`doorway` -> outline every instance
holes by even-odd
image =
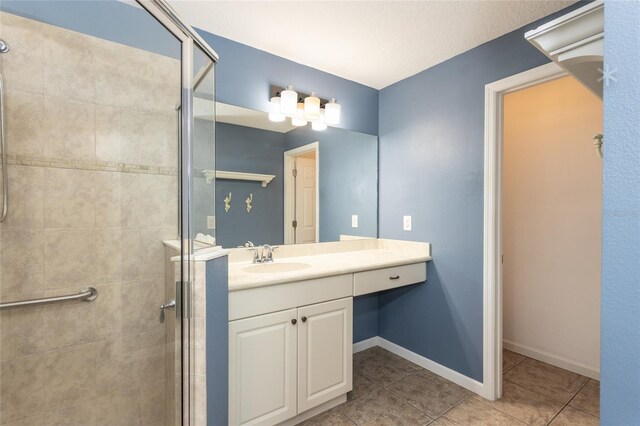
[[[284,152],[284,244],[299,244],[319,242],[319,154],[318,149],[319,141]]]
[[[554,168],[549,169],[544,164],[527,172],[521,168],[509,171],[504,169],[505,143],[503,131],[505,124],[505,98],[511,94],[548,83],[557,85],[567,74],[555,64],[548,64],[487,85],[485,89],[485,163],[484,256],[484,361],[483,396],[490,400],[500,399],[503,394],[503,338],[514,332],[514,324],[504,325],[508,318],[507,312],[503,309],[503,303],[512,302],[513,292],[505,290],[507,276],[503,270],[503,253],[507,262],[509,253],[505,253],[505,241],[512,244],[505,236],[506,232],[517,232],[512,223],[505,223],[504,210],[505,197],[504,178],[508,175],[511,180],[515,174],[542,174],[551,173],[551,177],[572,179],[571,165],[562,163],[562,154],[557,152],[545,154],[539,151],[541,158],[555,162]],[[562,363],[562,357],[544,357],[544,351],[527,351],[523,345],[516,346],[507,341],[507,349],[514,349],[524,354],[516,356],[519,360],[532,358],[529,363],[542,362],[550,369],[557,368],[572,374],[577,373],[586,378],[598,376],[587,368],[580,369],[580,363]],[[582,143],[580,156],[584,153],[597,171],[601,164],[590,139],[595,135],[590,133]],[[548,245],[546,249],[530,252],[530,256],[549,254],[558,249],[548,236],[540,240]],[[557,203],[565,203],[566,207],[575,208],[575,193],[565,191]],[[539,196],[535,183],[529,189],[520,192],[520,201]],[[563,116],[553,117],[556,133],[551,136],[566,140],[558,129],[563,130]],[[529,123],[528,136],[533,136],[540,130],[540,126]],[[556,256],[556,266],[561,268],[569,263]],[[583,290],[574,296],[576,301],[583,300]],[[580,249],[574,246],[567,251],[572,255]],[[594,207],[590,213],[600,214],[600,208]],[[558,334],[561,340],[563,334],[552,329],[548,332]],[[525,298],[525,307],[535,302]],[[531,152],[525,161],[531,163],[533,159]],[[597,315],[599,310],[596,306],[590,315]],[[507,364],[514,353],[507,352]],[[537,112],[537,119],[548,111]],[[597,290],[599,298],[599,273],[597,279]],[[567,232],[566,226],[559,228],[561,232]],[[536,287],[531,285],[529,291],[535,291]],[[527,213],[526,205],[520,213]],[[509,329],[503,335],[503,327]],[[533,248],[533,243],[524,248]],[[530,239],[541,236],[534,234]],[[533,144],[535,138],[526,144]],[[584,271],[577,271],[576,277]],[[599,121],[600,132],[603,124]],[[557,298],[561,297],[557,288]],[[582,218],[576,217],[574,223]],[[543,280],[541,275],[536,279]],[[554,191],[560,188],[550,188]]]
[[[602,101],[570,75],[504,95],[503,121],[502,196],[503,294],[503,348],[599,381],[601,255],[602,221],[602,162],[593,144],[594,135],[602,134]]]

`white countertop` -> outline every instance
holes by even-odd
[[[277,250],[274,254],[275,263],[303,263],[311,266],[293,271],[280,272],[247,272],[245,268],[252,266],[250,251],[245,249],[230,249],[229,278],[229,291],[235,291],[264,286],[299,281],[376,269],[429,261],[432,260],[430,244],[397,240],[367,239],[283,247],[280,257]]]

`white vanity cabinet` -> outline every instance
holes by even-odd
[[[228,322],[229,323],[230,344],[229,349],[229,390],[230,394],[229,421],[231,425],[275,425],[347,393],[352,389],[352,321],[353,297],[349,297]]]
[[[275,424],[297,415],[297,327],[291,321],[297,321],[297,309],[288,310],[229,322],[229,425]]]
[[[337,300],[298,308],[298,413],[303,412],[344,394],[352,390],[352,322],[353,298],[346,298]]]

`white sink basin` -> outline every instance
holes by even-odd
[[[312,265],[304,263],[286,262],[275,262],[273,263],[255,264],[243,268],[243,271],[251,273],[271,273],[288,272],[300,270],[305,269]]]

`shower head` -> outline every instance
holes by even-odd
[[[7,53],[10,49],[8,44],[7,44],[2,40],[0,40],[0,53]]]

